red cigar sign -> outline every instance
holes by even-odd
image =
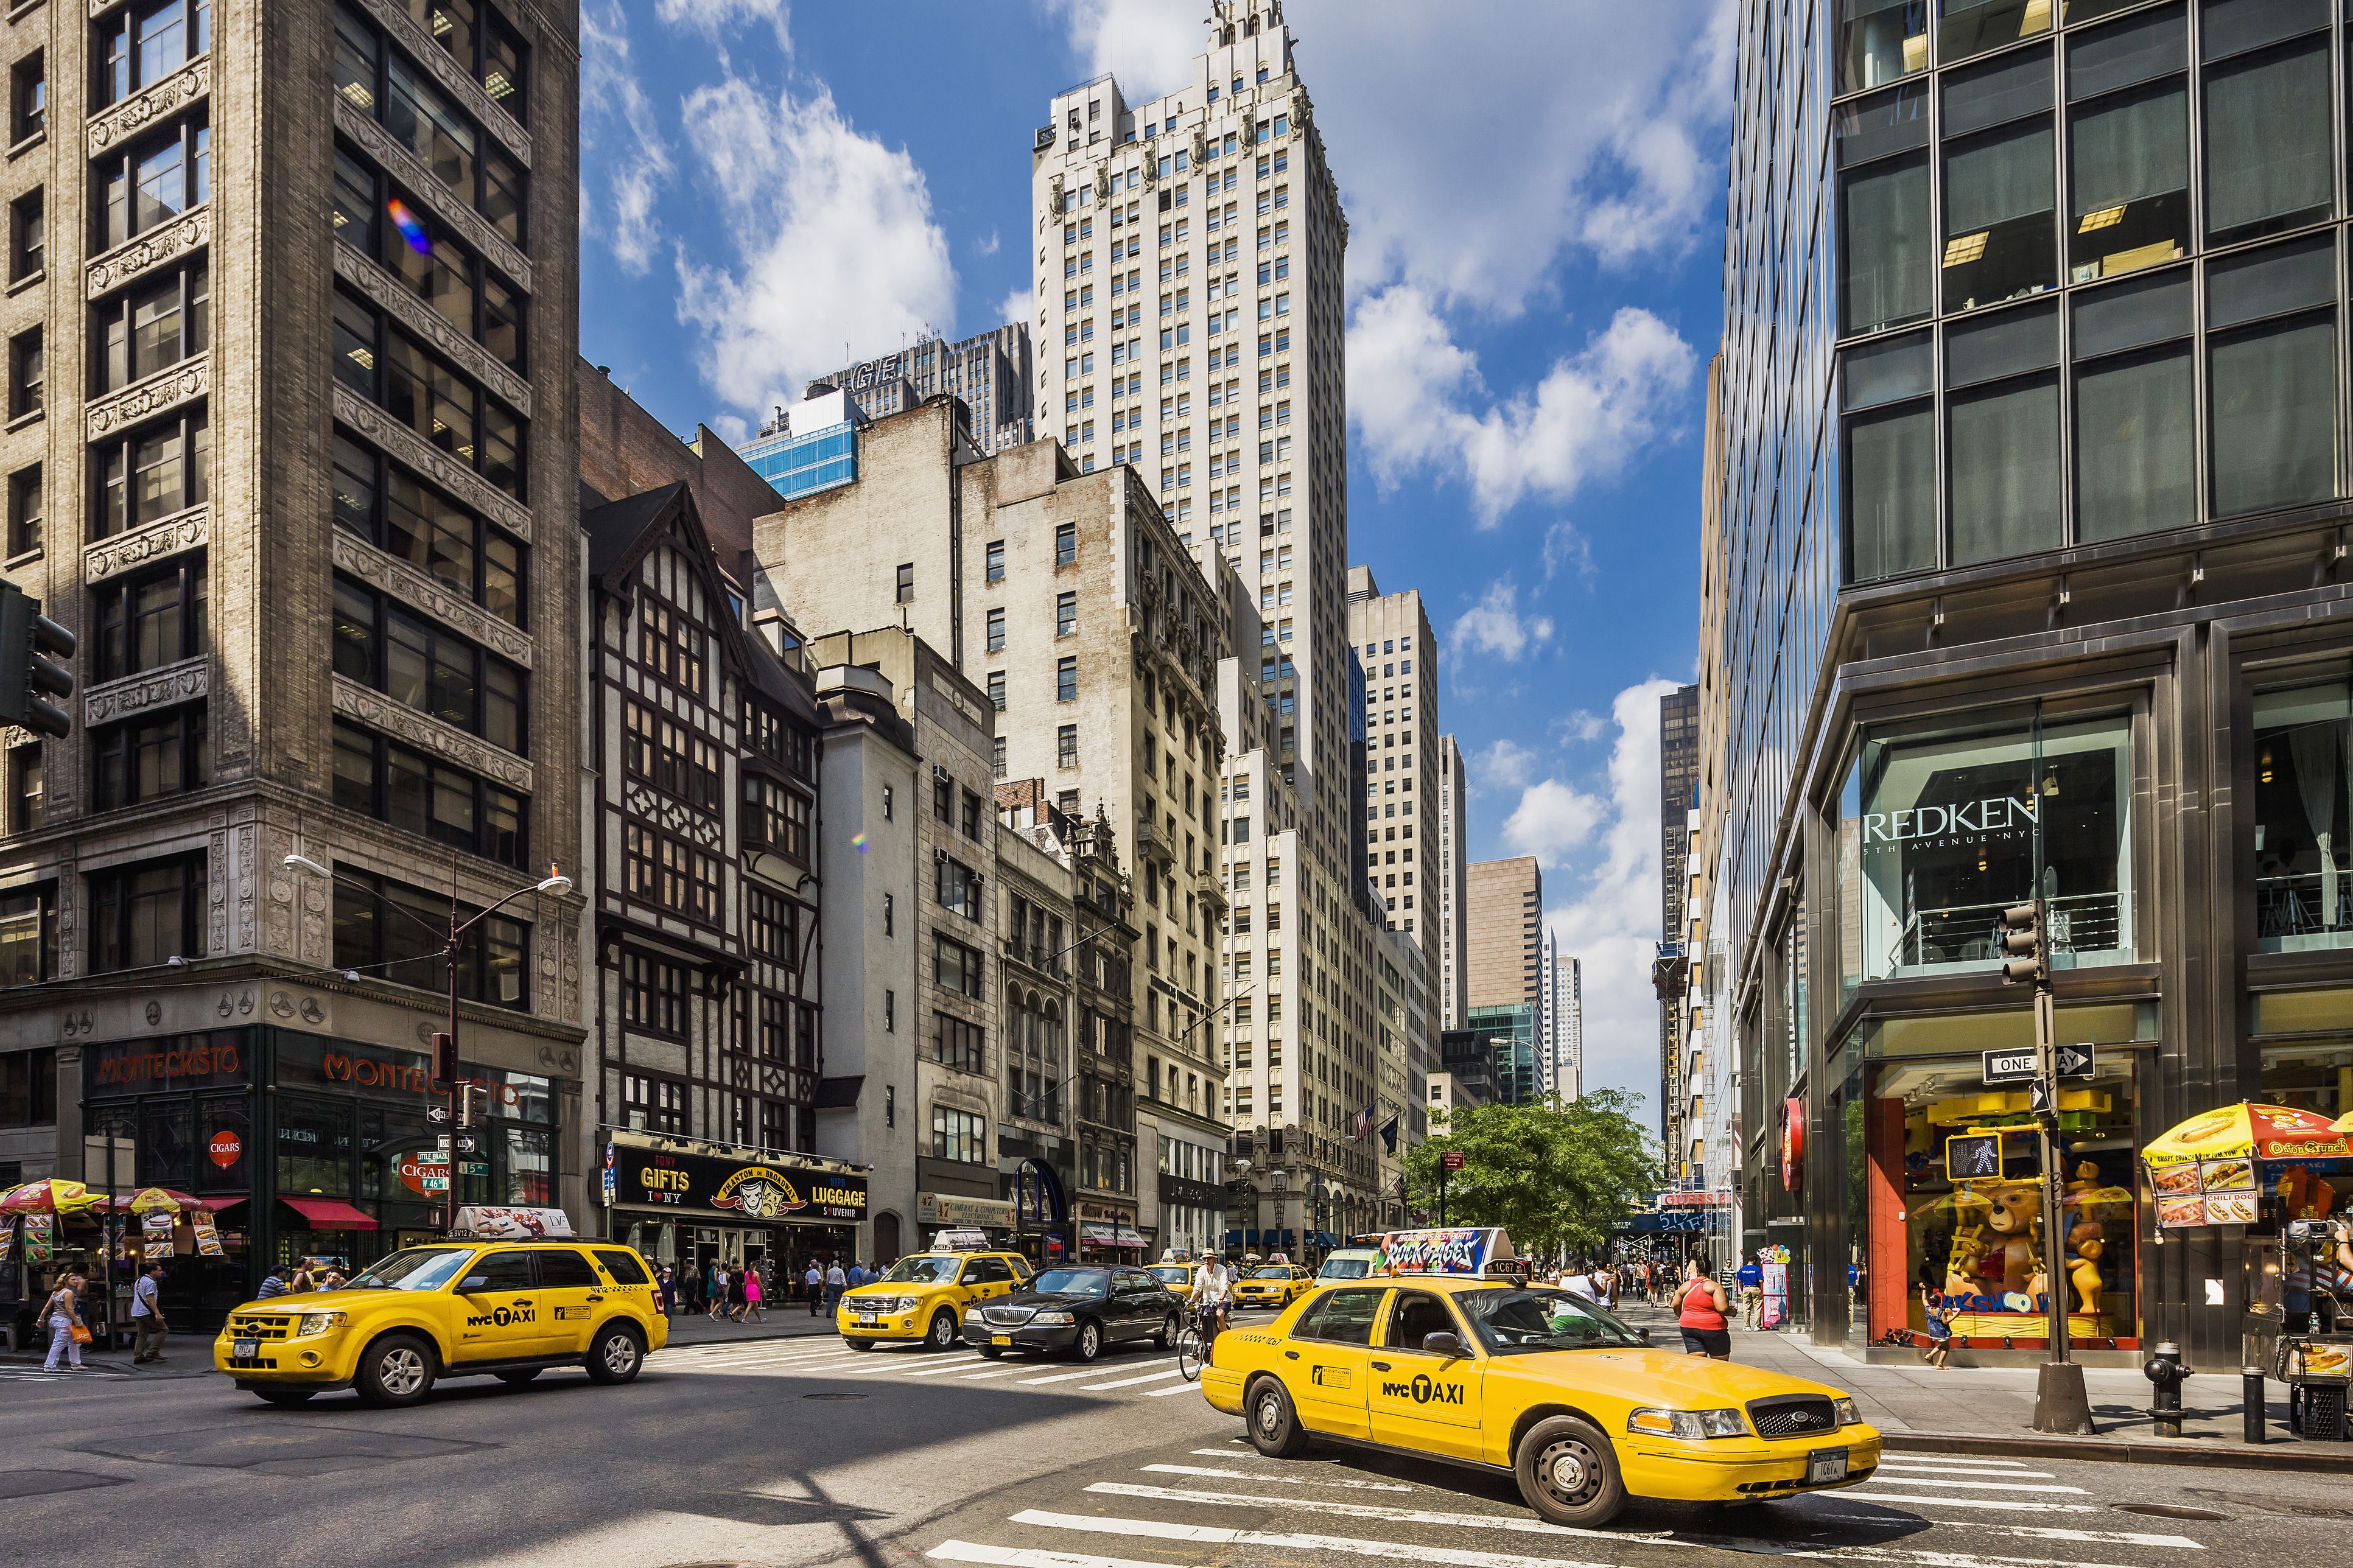
[[[242,1152],[242,1141],[235,1131],[224,1131],[213,1135],[207,1144],[208,1156],[216,1165],[225,1169],[236,1163]]]

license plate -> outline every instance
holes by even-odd
[[[993,1344],[998,1346],[1009,1346],[1012,1342],[1011,1335],[999,1334],[991,1336]]]
[[[860,1313],[857,1319],[858,1325],[861,1327],[871,1327],[876,1326],[877,1319],[875,1315],[871,1313]]]
[[[1848,1475],[1849,1450],[1842,1448],[1810,1451],[1808,1457],[1807,1481],[1809,1485],[1818,1485],[1844,1480]]]
[[[254,1340],[239,1340],[233,1342],[233,1354],[238,1359],[251,1359],[258,1356],[259,1347],[258,1342]]]

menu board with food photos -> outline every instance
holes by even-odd
[[[2244,1225],[2256,1223],[2259,1197],[2253,1160],[2245,1156],[2189,1162],[2154,1168],[2151,1173],[2158,1197],[2158,1226],[2178,1228],[2211,1225]]]

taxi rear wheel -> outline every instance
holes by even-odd
[[[929,1322],[927,1332],[927,1344],[934,1351],[947,1351],[955,1346],[958,1336],[955,1322],[950,1313],[944,1310],[935,1313]]]
[[[392,1333],[370,1344],[361,1358],[355,1382],[362,1401],[375,1407],[396,1407],[417,1404],[429,1393],[435,1378],[434,1355],[426,1341],[408,1333]]]
[[[1548,1522],[1568,1526],[1596,1527],[1615,1516],[1625,1505],[1626,1494],[1613,1448],[1608,1437],[1589,1423],[1573,1416],[1557,1416],[1537,1423],[1522,1438],[1515,1458],[1514,1473],[1524,1500]]]
[[[594,1341],[586,1361],[586,1369],[592,1381],[605,1385],[628,1383],[637,1376],[643,1364],[644,1352],[641,1342],[630,1328],[615,1323],[600,1331]]]
[[[1279,1379],[1264,1375],[1251,1386],[1246,1405],[1250,1440],[1261,1456],[1282,1458],[1295,1457],[1306,1448],[1307,1434],[1301,1425],[1294,1407]]]

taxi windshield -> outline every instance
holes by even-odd
[[[1044,1271],[1037,1276],[1030,1288],[1038,1292],[1095,1296],[1108,1294],[1109,1274],[1102,1268],[1057,1268]]]
[[[1370,1263],[1361,1258],[1331,1258],[1322,1266],[1319,1277],[1324,1279],[1351,1279],[1366,1278],[1369,1272]]]
[[[952,1256],[918,1255],[901,1258],[882,1278],[882,1283],[912,1282],[927,1285],[951,1283],[956,1279],[960,1259]]]
[[[1454,1299],[1490,1352],[1505,1354],[1585,1348],[1637,1346],[1645,1342],[1633,1330],[1581,1298],[1562,1290],[1547,1289],[1500,1289],[1456,1294]]]
[[[470,1247],[451,1248],[415,1248],[394,1253],[346,1281],[349,1289],[383,1289],[419,1291],[438,1289],[453,1279],[474,1252]]]
[[[1292,1276],[1292,1269],[1287,1266],[1265,1266],[1252,1271],[1248,1278],[1261,1279],[1286,1279]]]
[[[1172,1284],[1183,1284],[1190,1279],[1190,1269],[1187,1265],[1155,1266],[1148,1271],[1163,1282]]]

